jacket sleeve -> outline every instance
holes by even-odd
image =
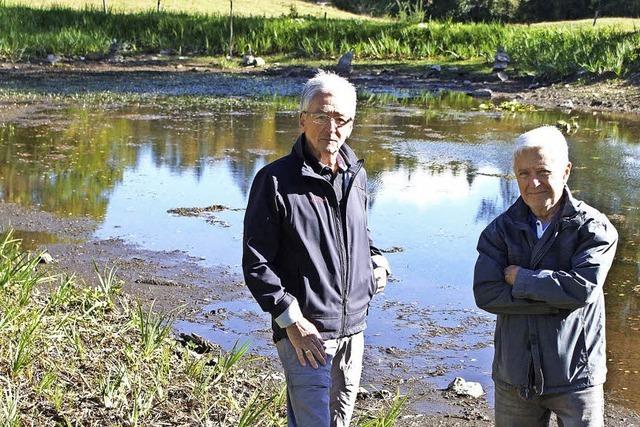
[[[542,269],[538,270],[519,269],[511,295],[517,298],[524,298],[537,301],[541,301],[558,308],[572,310],[586,305],[592,302],[599,296],[608,272],[612,264],[616,249],[618,238],[618,233],[608,220],[592,219],[583,225],[579,233],[580,237],[577,247],[571,259],[571,267],[570,271]]]
[[[263,311],[268,312],[276,319],[284,313],[292,310],[288,308],[294,304],[298,306],[296,299],[284,290],[274,262],[279,251],[281,227],[281,221],[284,214],[284,204],[278,190],[278,183],[277,178],[266,173],[264,169],[255,176],[250,192],[244,222],[242,268],[246,284]]]
[[[508,259],[506,247],[494,220],[481,234],[477,248],[479,255],[475,265],[473,287],[475,300],[478,307],[493,314],[554,314],[559,312],[558,308],[552,307],[545,303],[523,299],[517,299],[512,296],[512,287],[504,281],[504,269],[508,264]]]

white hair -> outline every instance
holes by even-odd
[[[330,93],[335,96],[339,96],[344,103],[346,110],[341,112],[351,117],[355,117],[357,99],[355,87],[346,79],[332,72],[327,72],[320,69],[317,74],[306,82],[303,89],[301,97],[300,111],[306,111],[315,96],[320,93]]]
[[[567,142],[563,134],[554,126],[543,126],[534,129],[522,134],[516,139],[513,154],[513,159],[514,167],[517,157],[525,151],[534,149],[537,150],[543,150],[551,156],[555,161],[564,165],[569,164],[568,147]]]

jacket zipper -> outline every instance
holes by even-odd
[[[349,261],[346,252],[347,238],[345,229],[343,233],[342,222],[346,223],[346,208],[348,201],[348,197],[358,172],[363,168],[363,160],[358,160],[356,169],[355,169],[342,199],[344,201],[345,209],[344,215],[341,215],[340,204],[339,204],[332,185],[323,178],[310,175],[308,176],[321,181],[331,189],[331,196],[334,201],[332,210],[334,225],[339,238],[339,243],[338,247],[342,282],[342,318],[340,332],[341,336],[345,334],[346,327],[347,307],[347,298],[349,290],[348,283],[349,276],[348,271]]]
[[[348,246],[348,238],[347,229],[345,226],[344,235],[341,241],[341,247],[343,251],[345,263],[344,270],[344,281],[342,305],[343,307],[343,312],[341,330],[341,335],[345,335],[346,331],[347,305],[347,297],[350,289],[349,284],[350,277],[349,273],[350,269],[350,261],[345,247]],[[346,215],[348,200],[353,184],[358,173],[363,168],[363,161],[359,160],[347,187],[347,188],[342,198],[344,204],[343,217],[344,224],[346,224],[347,215]],[[342,228],[341,233],[342,235]]]

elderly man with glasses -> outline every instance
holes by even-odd
[[[555,127],[546,126],[529,131],[517,139],[513,157],[513,167],[521,195],[510,208],[489,224],[480,236],[473,288],[477,306],[497,315],[493,377],[495,384],[495,414],[497,427],[526,427],[549,426],[551,412],[555,413],[560,426],[603,427],[603,384],[606,378],[605,313],[603,285],[614,258],[618,237],[617,232],[605,215],[572,196],[566,184],[572,167],[565,138]]]
[[[349,426],[359,385],[364,347],[364,332],[370,299],[384,288],[389,268],[386,260],[374,246],[369,234],[367,216],[367,179],[363,164],[345,142],[352,132],[356,108],[356,90],[348,81],[332,73],[320,72],[304,84],[299,119],[301,133],[290,154],[267,165],[258,172],[253,182],[244,221],[243,256],[242,264],[246,283],[261,308],[272,315],[273,336],[287,381],[287,409],[289,426]]]

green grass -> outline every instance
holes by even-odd
[[[303,19],[248,17],[237,17],[234,21],[234,51],[241,53],[251,50],[260,55],[285,55],[315,60],[333,58],[348,50],[353,50],[357,60],[405,60],[436,59],[461,61],[478,60],[490,63],[497,47],[503,45],[512,58],[512,68],[519,72],[531,72],[548,77],[563,77],[581,70],[597,75],[608,73],[620,76],[639,69],[640,32],[629,31],[621,26],[599,25],[595,27],[551,25],[533,26],[494,24],[465,24],[446,21],[421,24],[385,21],[322,19],[307,17]],[[54,8],[45,10],[9,6],[0,8],[0,24],[4,30],[0,38],[0,56],[14,60],[24,60],[42,58],[51,53],[74,57],[107,53],[113,39],[126,43],[128,50],[125,54],[157,53],[164,49],[171,49],[181,54],[200,55],[225,55],[229,49],[229,23],[226,16],[218,15],[143,12],[105,14],[95,11]]]
[[[313,2],[301,0],[233,0],[234,14],[248,16],[262,16],[273,17],[295,13],[305,15],[324,17],[325,11],[328,18],[336,18],[347,19],[356,17],[357,15],[328,6],[319,6]],[[161,10],[167,12],[211,14],[229,14],[229,0],[161,0]],[[27,6],[39,8],[50,8],[56,6],[62,6],[81,10],[88,9],[103,10],[102,0],[5,0],[5,5],[12,5]],[[106,0],[108,10],[115,12],[139,12],[157,10],[157,0]]]
[[[96,288],[82,286],[73,277],[51,277],[37,273],[38,256],[26,256],[9,232],[0,243],[0,305],[2,312],[0,323],[0,417],[3,426],[34,425],[154,425],[175,422],[192,425],[219,424],[234,425],[245,416],[244,407],[252,405],[261,407],[260,415],[284,424],[282,401],[270,397],[280,393],[281,384],[267,377],[267,371],[254,367],[256,358],[244,356],[248,347],[242,346],[227,352],[198,354],[174,340],[170,335],[171,323],[167,317],[141,308],[120,292],[120,283],[111,268],[101,273]],[[46,292],[38,285],[43,282],[58,282],[52,290]]]

